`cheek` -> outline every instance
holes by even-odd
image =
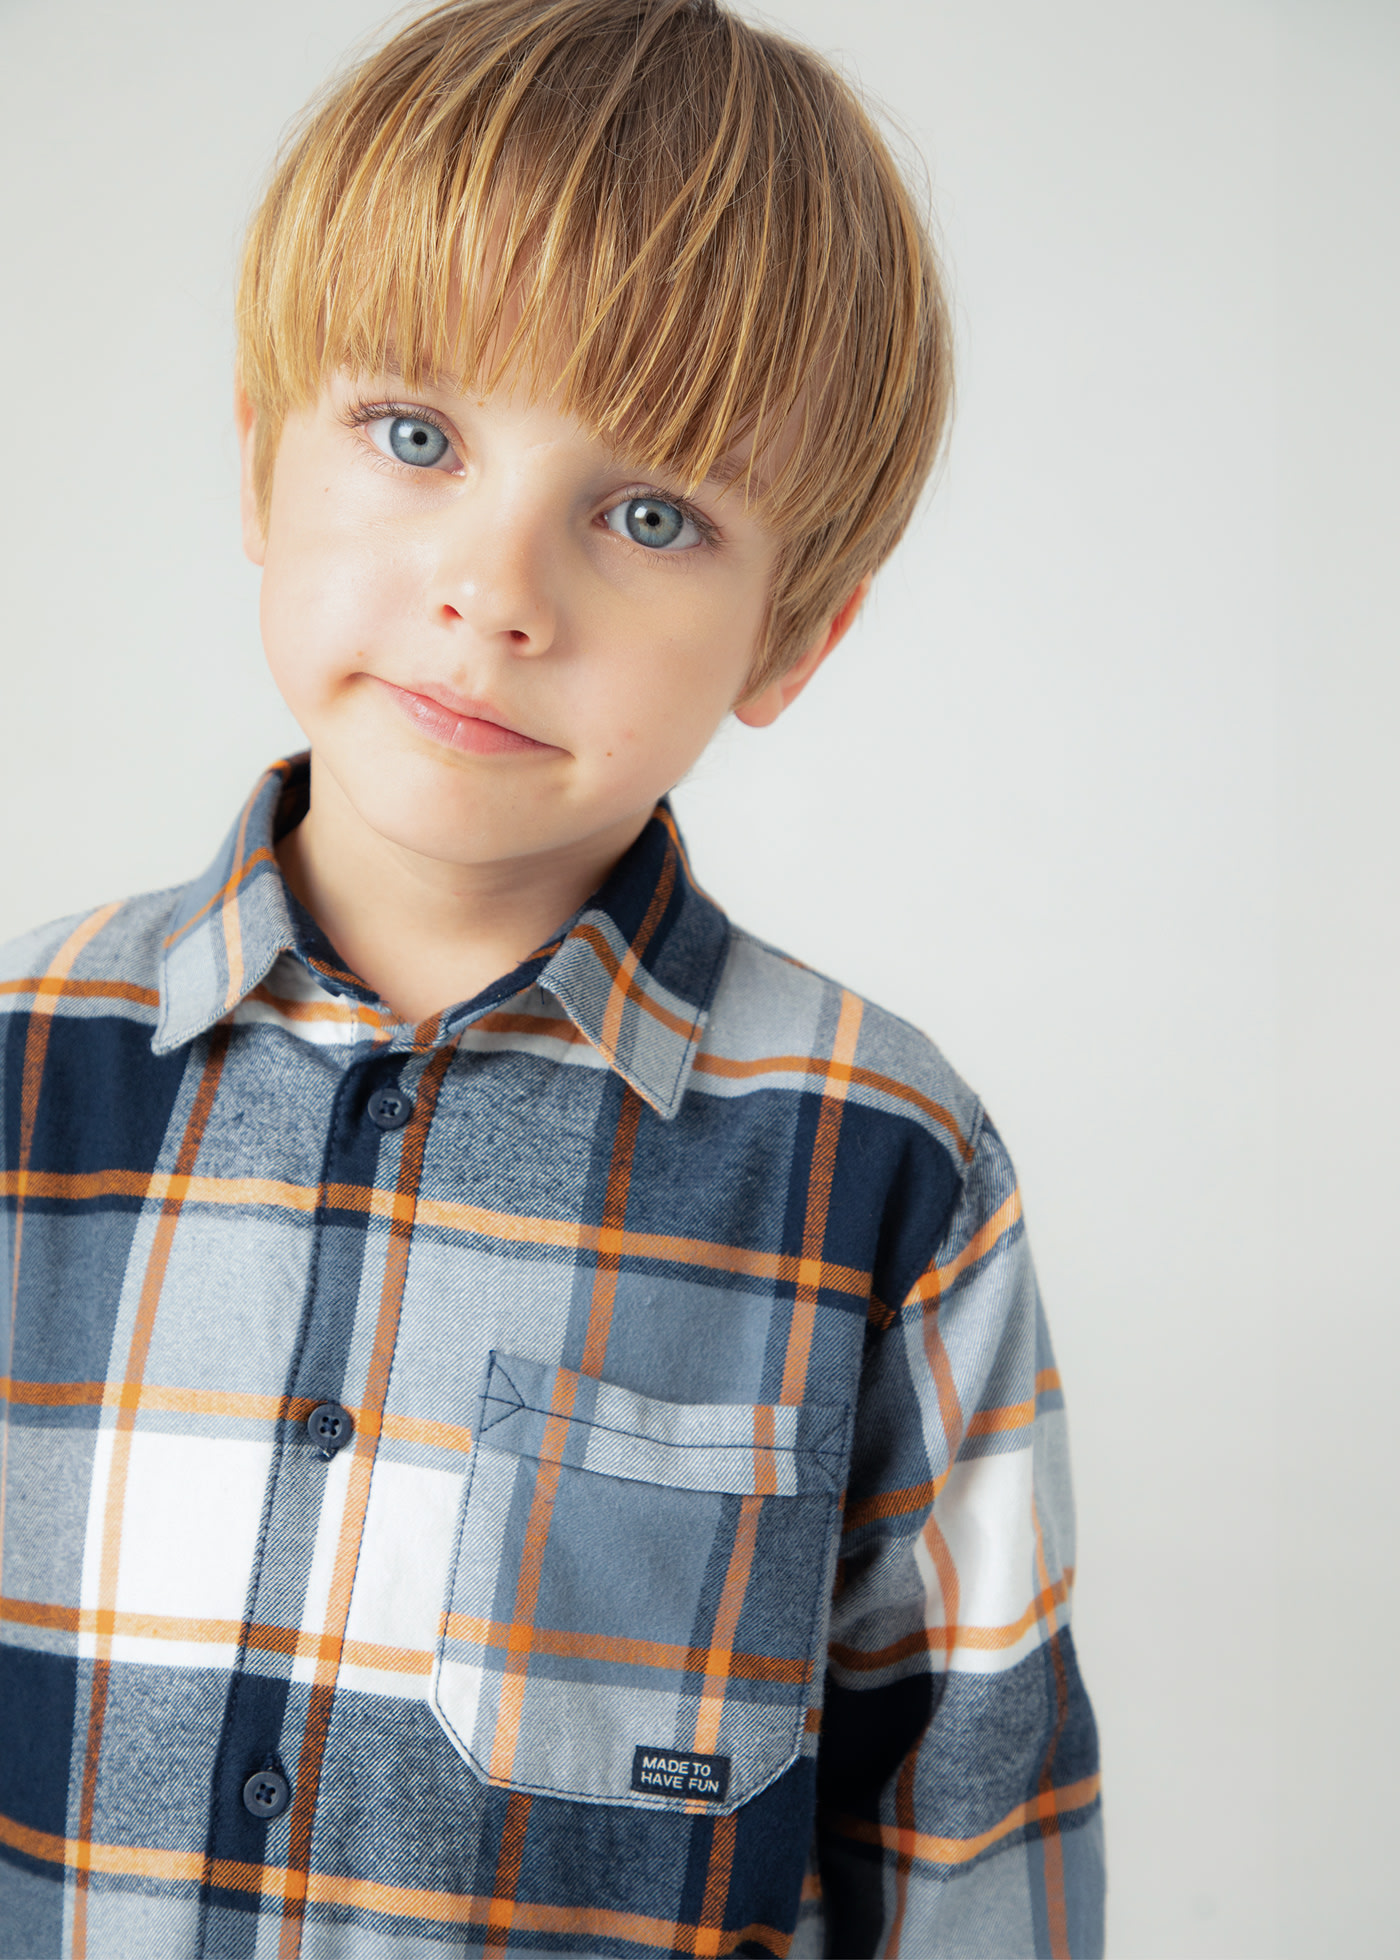
[[[377,638],[382,619],[402,615],[405,599],[402,573],[361,542],[323,535],[284,533],[281,540],[270,539],[262,587],[261,612],[265,647],[275,672],[285,668],[331,681],[339,667],[360,662]]]

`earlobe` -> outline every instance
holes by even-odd
[[[771,682],[755,694],[747,697],[736,703],[732,711],[736,719],[748,726],[755,727],[765,727],[771,725],[783,711],[787,703],[782,694],[782,678]]]
[[[794,664],[754,693],[736,703],[732,711],[738,720],[751,727],[769,727],[793,702],[851,626],[870,589],[872,578],[868,574],[858,584],[807,649]]]
[[[266,536],[258,506],[256,483],[256,417],[243,385],[236,381],[234,403],[235,421],[240,451],[240,508],[243,548],[250,561],[261,568],[265,560]]]

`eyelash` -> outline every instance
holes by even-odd
[[[421,421],[437,429],[455,450],[457,446],[450,429],[442,418],[431,409],[394,402],[361,402],[350,405],[342,418],[348,427],[361,429],[378,420],[392,416]],[[705,547],[713,547],[721,542],[721,535],[711,521],[693,504],[673,493],[660,491],[653,486],[640,484],[625,488],[607,508],[611,510],[616,504],[651,499],[669,504],[694,525]],[[431,474],[427,470],[409,472],[408,465],[398,464],[376,451],[376,460],[392,468],[415,474]],[[686,554],[657,552],[648,554],[659,558],[681,556]]]

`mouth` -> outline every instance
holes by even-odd
[[[409,688],[381,681],[410,721],[427,737],[459,752],[480,755],[513,753],[560,754],[556,746],[539,741],[513,726],[491,704],[460,695],[439,684]]]

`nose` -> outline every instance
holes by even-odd
[[[456,632],[466,628],[479,639],[519,655],[541,655],[553,643],[557,628],[557,604],[551,585],[543,515],[511,502],[487,510],[485,498],[467,500],[448,515],[432,579],[430,605],[435,620]]]

